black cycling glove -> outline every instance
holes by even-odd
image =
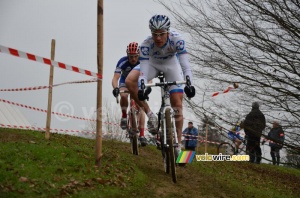
[[[196,92],[194,86],[185,86],[184,91],[187,97],[189,98],[193,98],[194,97]]]
[[[112,92],[114,96],[114,97],[118,97],[118,96],[120,92],[119,88],[114,88]]]
[[[147,87],[145,90],[145,92],[142,92],[144,91],[140,89],[138,92],[138,96],[139,100],[144,101],[145,100],[149,100],[149,94],[150,94],[152,90],[151,87]]]

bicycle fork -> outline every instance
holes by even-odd
[[[173,147],[177,147],[178,145],[178,141],[176,128],[175,121],[175,113],[171,107],[172,106],[165,106],[162,110],[164,111],[162,112],[161,113],[161,117],[162,115],[161,119],[163,120],[163,130],[164,128],[163,133],[164,141],[163,144],[165,145],[163,146],[168,148],[170,146],[167,143],[167,134],[166,121],[165,117],[167,109],[168,110],[169,109],[171,113],[171,122],[173,126],[171,127],[173,127],[171,133],[175,132],[174,133],[174,137],[175,143],[174,141]]]

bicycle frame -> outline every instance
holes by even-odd
[[[150,87],[159,86],[161,89],[161,95],[162,101],[161,106],[159,112],[159,125],[157,131],[159,131],[160,126],[160,122],[162,119],[162,131],[161,138],[163,138],[162,153],[163,157],[165,161],[164,166],[165,164],[165,173],[169,173],[171,167],[171,169],[173,182],[176,183],[177,179],[176,172],[176,168],[175,164],[176,160],[174,148],[178,146],[178,142],[177,133],[175,122],[175,112],[171,106],[169,88],[172,85],[186,84],[190,83],[188,75],[187,77],[187,81],[182,81],[164,82],[164,75],[161,71],[158,76],[161,82],[157,83],[145,84],[143,78],[141,81],[141,87],[144,92],[146,87]]]
[[[172,107],[171,106],[169,90],[169,88],[171,85],[175,85],[186,84],[186,81],[181,81],[165,82],[164,80],[164,76],[160,76],[164,74],[160,74],[158,77],[160,80],[160,82],[158,83],[144,84],[146,88],[147,87],[154,87],[159,86],[161,89],[161,97],[162,101],[161,106],[159,111],[160,117],[161,115],[161,120],[163,120],[163,137],[167,137],[166,130],[166,121],[165,119],[166,111],[169,109],[171,113],[173,127],[175,143],[173,147],[178,146],[178,140],[176,131],[175,120],[175,113]],[[164,144],[163,146],[169,147],[169,145],[167,143],[167,138],[164,138]]]
[[[235,141],[230,139],[230,141],[229,142],[227,141],[221,142],[217,148],[217,153],[221,153],[220,150],[221,152],[221,147],[225,146],[225,147],[229,145],[231,147],[226,149],[229,149],[225,152],[231,151],[230,152],[225,154],[232,154],[230,155],[234,154],[236,155],[245,154],[247,153],[246,148],[245,150],[246,145],[245,141],[247,141],[247,137],[246,139],[245,137],[241,144],[238,148],[238,152],[236,152],[237,150],[236,151],[236,146]],[[227,138],[229,139],[230,138],[226,137]]]

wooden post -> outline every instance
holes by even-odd
[[[208,123],[206,123],[206,131],[205,144],[205,153],[207,153],[207,143],[208,129]]]
[[[46,139],[50,139],[50,131],[51,121],[52,103],[52,90],[53,82],[54,68],[51,64],[50,71],[49,81],[48,98],[47,116],[46,121],[46,128],[45,137]],[[55,56],[55,39],[52,39],[51,44],[51,60],[54,60]]]
[[[197,153],[199,153],[200,145],[199,138],[200,140],[200,135],[201,125],[198,125],[198,132],[197,143],[197,147],[196,151],[197,149]]]
[[[97,111],[96,132],[96,156],[95,165],[99,167],[101,163],[102,151],[102,80],[98,80],[97,83]],[[103,0],[98,0],[97,11],[98,12],[97,17],[97,59],[98,73],[102,75],[103,73]]]

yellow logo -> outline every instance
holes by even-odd
[[[196,155],[196,160],[199,161],[248,161],[250,160],[250,156],[248,155],[222,155],[222,153],[221,153],[218,155],[208,155],[208,153],[205,153],[205,155]]]

